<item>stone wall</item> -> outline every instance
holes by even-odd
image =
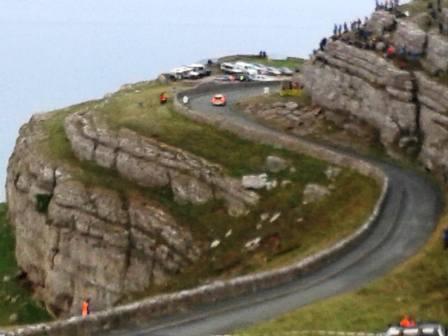
[[[17,261],[33,285],[37,297],[45,302],[50,310],[57,315],[73,314],[79,311],[79,302],[90,296],[97,309],[107,308],[117,303],[126,293],[141,292],[150,285],[162,283],[169,277],[180,272],[199,257],[200,249],[189,232],[180,226],[162,207],[143,198],[137,194],[127,197],[107,188],[87,186],[71,175],[68,167],[59,166],[40,154],[36,144],[46,135],[39,125],[52,114],[36,116],[21,129],[14,153],[10,159],[6,186],[10,220],[15,229]]]
[[[97,120],[93,112],[81,112],[70,115],[65,121],[65,131],[75,154],[79,159],[93,161],[103,167],[116,170],[124,177],[129,179],[144,187],[159,187],[170,186],[177,202],[182,203],[189,202],[195,204],[201,204],[214,199],[224,199],[228,205],[229,213],[234,216],[244,215],[248,207],[256,205],[259,199],[256,193],[245,190],[238,179],[226,176],[223,168],[204,159],[180,149],[140,135],[128,129],[112,130]]]

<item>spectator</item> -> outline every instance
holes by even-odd
[[[400,322],[400,326],[404,328],[406,328],[410,327],[410,320],[408,315],[404,315],[404,316]]]
[[[320,43],[320,50],[323,51],[324,51],[324,49],[327,43],[327,38],[323,38]]]
[[[338,27],[336,23],[334,26],[333,32],[333,36],[336,36],[338,32]]]
[[[90,298],[88,298],[82,302],[82,317],[88,317],[86,316],[90,315]]]
[[[443,233],[443,237],[444,249],[447,250],[448,248],[448,227],[444,229]]]
[[[386,53],[387,58],[394,58],[396,54],[396,50],[394,46],[392,45],[391,45],[387,48]]]
[[[348,31],[348,26],[346,22],[344,22],[344,33],[347,33]]]
[[[338,35],[341,35],[342,33],[342,25],[339,25],[338,30]]]

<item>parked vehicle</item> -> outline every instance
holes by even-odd
[[[217,76],[213,79],[216,81],[224,82],[233,81],[235,80],[235,76],[231,75],[223,75],[221,76]]]
[[[292,76],[294,73],[294,71],[287,67],[282,67],[278,70],[280,70],[284,76]]]
[[[438,323],[432,322],[421,322],[423,323],[418,323],[416,327],[412,327],[406,328],[399,326],[390,326],[383,335],[388,336],[446,336],[446,330],[444,326]]]
[[[226,97],[222,94],[215,94],[211,99],[211,104],[214,106],[225,106],[226,104]]]
[[[243,71],[240,69],[235,67],[235,64],[226,62],[221,64],[220,68],[224,73],[229,74],[234,74],[236,75],[243,74]]]
[[[264,75],[251,75],[253,76],[249,76],[250,80],[255,81],[260,81],[265,82],[276,81],[277,79],[273,77]]]
[[[200,74],[198,72],[194,71],[189,67],[184,67],[186,66],[182,67],[179,67],[171,70],[170,73],[173,76],[177,79],[179,80],[182,79],[196,79],[200,78]]]
[[[282,75],[282,73],[278,68],[272,67],[268,67],[267,70],[268,70],[267,75],[278,76]]]
[[[259,74],[257,67],[256,67],[252,64],[244,62],[239,61],[234,64],[235,68],[240,70],[249,75],[255,75]]]
[[[211,70],[204,65],[202,64],[193,64],[186,66],[189,68],[193,71],[198,73],[200,77],[210,76],[211,74]]]
[[[258,68],[258,70],[259,74],[264,75],[268,74],[268,67],[266,65],[258,63],[253,64]]]

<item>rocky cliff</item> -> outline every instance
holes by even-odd
[[[447,175],[445,143],[447,139],[448,87],[440,83],[440,78],[447,74],[448,68],[448,37],[437,32],[435,28],[428,31],[421,28],[418,22],[423,17],[431,21],[423,14],[416,18],[399,19],[389,12],[379,11],[374,13],[365,28],[370,37],[369,43],[374,43],[368,48],[355,37],[332,39],[323,50],[317,52],[311,61],[303,69],[303,80],[314,102],[332,113],[350,115],[353,119],[364,122],[376,129],[380,136],[380,140],[391,155],[407,153],[417,154],[427,169],[435,171],[441,175]],[[386,45],[394,45],[398,53],[404,53],[392,59],[387,59],[384,54]],[[444,15],[441,20],[446,20]]]
[[[108,188],[87,184],[80,180],[70,167],[49,159],[38,146],[49,134],[42,126],[53,114],[36,115],[22,128],[8,166],[7,193],[10,220],[16,232],[16,254],[18,263],[33,285],[37,297],[45,302],[50,310],[59,316],[78,312],[81,300],[89,296],[97,309],[109,307],[121,300],[124,294],[143,291],[151,284],[160,284],[197,260],[201,253],[202,246],[185,227],[180,226],[172,216],[159,204],[136,192],[124,194]],[[199,195],[190,201],[201,202],[209,195],[220,195],[224,198],[234,196],[238,206],[243,202],[257,202],[256,194],[243,191],[236,181],[228,183],[228,189],[220,191],[226,180],[219,167],[202,159],[168,146],[157,144],[157,155],[166,158],[166,165],[176,163],[177,172],[171,167],[169,178],[161,166],[152,166],[149,162],[141,171],[154,171],[153,175],[138,175],[137,170],[133,165],[137,158],[153,157],[156,144],[148,139],[144,146],[134,133],[121,132],[119,138],[108,140],[115,141],[116,147],[110,161],[106,146],[96,144],[94,152],[99,164],[110,167],[114,161],[122,174],[145,185],[155,183],[163,185],[169,181],[174,189],[189,188],[185,193]],[[88,146],[81,148],[88,141],[84,139],[76,144],[76,134],[71,132],[70,137],[74,142],[75,152],[88,158]],[[181,178],[194,171],[186,163],[202,168],[192,181]],[[198,180],[203,178],[213,180],[215,189]],[[121,150],[133,143],[132,154]],[[67,121],[66,126],[69,131],[76,115]],[[101,141],[105,142],[106,134],[99,132]],[[180,161],[186,164],[181,168]],[[181,198],[181,191],[176,194]],[[200,175],[208,173],[207,177]]]
[[[75,154],[80,160],[94,161],[100,166],[118,171],[120,175],[135,182],[144,187],[162,187],[169,186],[174,194],[175,200],[181,203],[203,204],[213,199],[223,199],[227,204],[230,215],[238,216],[243,215],[249,207],[257,204],[259,195],[244,189],[239,180],[225,176],[223,168],[204,159],[175,147],[167,145],[150,138],[142,136],[128,129],[112,130],[98,120],[93,112],[79,112],[68,117],[65,122],[65,131]]]

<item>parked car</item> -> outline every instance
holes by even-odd
[[[216,81],[224,82],[233,81],[235,80],[235,76],[231,75],[223,75],[221,76],[217,76],[213,79]]]
[[[267,74],[270,75],[274,76],[278,76],[282,75],[282,73],[278,68],[272,67],[268,67],[267,70],[268,70]]]
[[[255,81],[260,81],[265,82],[276,81],[277,79],[273,77],[264,75],[252,75],[254,76],[249,76],[250,80]]]
[[[186,66],[189,68],[193,71],[199,74],[200,77],[210,76],[211,74],[211,70],[204,65],[202,64],[193,64]]]
[[[215,106],[225,106],[226,104],[226,97],[222,94],[215,94],[211,99],[211,104]]]
[[[225,62],[220,65],[220,69],[225,73],[228,74],[232,74],[236,75],[243,74],[243,72],[241,69],[234,67],[236,66],[232,63]]]
[[[191,68],[187,67],[183,66],[185,67],[180,67],[173,69],[170,71],[170,75],[174,76],[177,79],[196,79],[200,78],[200,74],[197,72],[192,70]]]
[[[294,71],[287,67],[281,67],[279,70],[281,71],[283,75],[288,76],[292,76],[294,73]]]
[[[266,65],[258,63],[253,64],[258,68],[259,75],[260,74],[264,75],[268,74],[268,67]]]
[[[416,327],[412,327],[406,328],[399,326],[390,326],[383,335],[388,336],[446,336],[446,330],[444,326],[438,323],[434,322],[421,322],[423,323],[418,323]]]
[[[252,64],[244,62],[239,61],[234,64],[234,66],[235,68],[240,70],[244,73],[251,76],[251,75],[255,75],[259,74],[258,69]]]

